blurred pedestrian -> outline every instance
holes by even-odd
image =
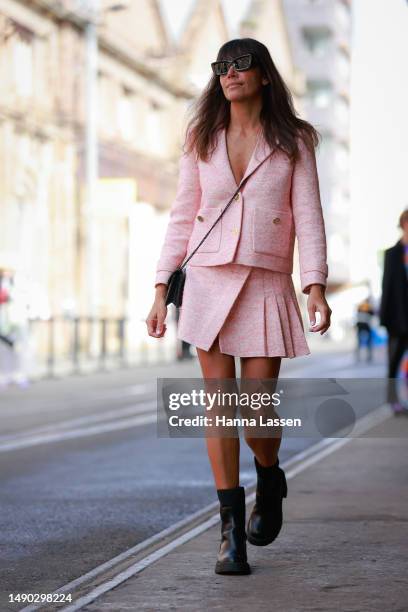
[[[388,367],[387,400],[395,414],[400,413],[405,409],[399,400],[396,381],[403,356],[408,347],[408,208],[401,213],[399,220],[399,226],[402,231],[402,236],[393,247],[386,249],[384,255],[384,266],[382,284],[382,292],[380,308],[380,324],[387,328],[388,336]]]
[[[372,318],[375,314],[369,295],[357,306],[356,321],[355,325],[357,333],[356,356],[356,360],[360,361],[360,353],[361,347],[365,344],[367,348],[366,359],[367,363],[372,361],[372,353],[373,333],[371,324]]]
[[[0,332],[0,389],[4,389],[12,382],[11,372],[12,374],[14,360],[13,351],[14,342],[10,337]]]
[[[9,287],[9,278],[7,272],[0,268],[0,388],[6,388],[11,381],[11,376],[13,357],[13,353],[14,341],[7,332],[7,325],[8,321],[7,316],[7,306],[10,300]]]
[[[13,383],[26,388],[29,384],[28,372],[29,368],[29,358],[30,354],[29,345],[28,294],[20,289],[13,274],[6,279],[5,274],[0,274],[0,286],[2,290],[0,297],[0,386],[4,388]]]

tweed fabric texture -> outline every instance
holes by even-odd
[[[258,267],[248,266],[232,262],[221,266],[187,266],[183,300],[179,316],[177,336],[195,346],[208,351],[219,333],[219,347],[222,353],[243,357],[262,356],[277,356],[291,358],[311,353],[304,334],[303,323],[291,275]]]
[[[252,267],[259,267],[287,274],[293,273],[293,254],[296,237],[298,246],[301,289],[305,294],[309,293],[311,283],[327,284],[326,239],[320,196],[315,155],[299,137],[300,158],[293,164],[276,146],[271,148],[261,133],[241,183],[242,187],[237,197],[193,256],[188,265],[195,266],[217,266],[234,262]],[[197,160],[194,152],[183,154],[180,159],[177,194],[170,211],[170,218],[159,259],[157,263],[155,284],[167,282],[170,275],[194,249],[213,224],[237,188],[229,160],[226,141],[226,131],[223,127],[218,133],[213,153],[208,161]]]

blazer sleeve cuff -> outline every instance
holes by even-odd
[[[315,271],[304,272],[300,274],[301,285],[301,289],[303,293],[308,295],[310,293],[311,285],[314,284],[320,284],[326,287],[327,285],[327,276],[323,273],[317,270]]]
[[[161,271],[157,271],[155,279],[155,286],[162,283],[167,285],[168,283],[169,278],[173,272],[165,270],[159,270]]]

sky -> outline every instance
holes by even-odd
[[[180,32],[184,21],[192,7],[194,0],[159,0],[162,7],[172,35],[176,38]],[[234,31],[237,25],[242,18],[251,0],[222,0],[222,4],[227,22],[231,30],[231,34],[234,35]]]

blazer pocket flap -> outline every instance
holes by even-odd
[[[205,222],[208,224],[210,222],[214,222],[217,217],[221,214],[221,207],[219,206],[215,207],[208,206],[204,207],[201,207],[197,212],[195,219],[196,222]]]
[[[222,218],[212,227],[215,222],[221,213],[221,207],[207,207],[209,206],[200,208],[197,212],[195,219],[192,233],[189,244],[189,251],[194,250],[206,234],[209,232],[202,245],[198,248],[197,253],[206,252],[215,252],[219,250],[221,241],[221,230]]]
[[[288,257],[290,253],[290,239],[292,220],[292,213],[289,211],[255,208],[253,212],[252,235],[252,245],[254,252],[270,255],[278,256],[284,258]]]

